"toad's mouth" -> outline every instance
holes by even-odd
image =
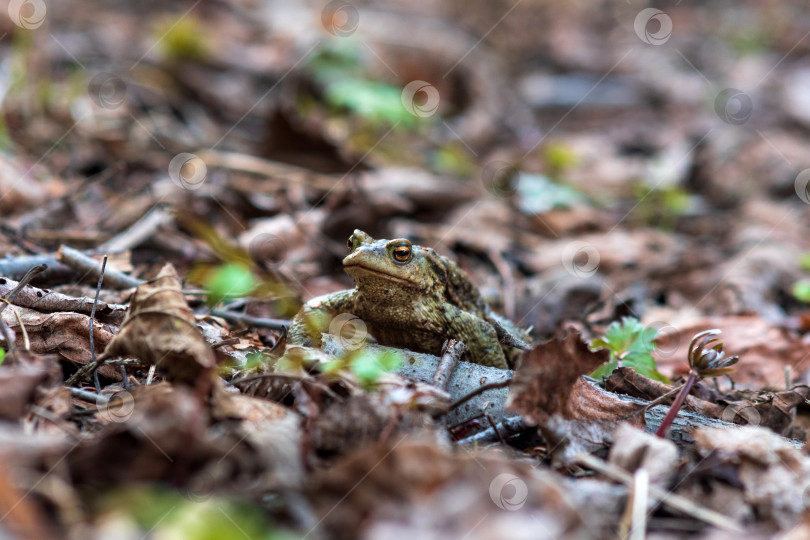
[[[344,270],[354,278],[353,272],[359,275],[356,277],[375,277],[386,280],[399,283],[409,287],[413,287],[416,285],[413,281],[393,275],[389,273],[374,269],[368,267],[360,264],[353,264],[349,265],[345,265]]]

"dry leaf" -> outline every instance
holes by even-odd
[[[294,386],[293,391],[297,408],[307,418],[306,429],[314,452],[320,457],[330,457],[343,454],[350,450],[374,441],[400,437],[405,433],[411,433],[424,429],[436,429],[433,416],[447,411],[450,399],[447,393],[425,383],[415,382],[394,374],[384,374],[378,382],[376,392],[365,392],[350,374],[340,374],[340,379],[328,385],[321,379],[304,379]]]
[[[747,426],[737,429],[698,428],[693,434],[696,442],[697,462],[688,468],[692,473],[679,493],[727,515],[741,516],[751,521],[783,529],[796,525],[806,509],[810,492],[810,459],[787,440],[764,428]],[[730,484],[741,496],[714,497],[713,489],[706,490],[708,485],[718,489]]]
[[[698,320],[688,325],[677,325],[677,329],[667,332],[656,340],[657,347],[653,355],[660,370],[666,374],[671,374],[686,369],[685,357],[688,345],[694,335],[707,329],[716,328],[722,331],[725,350],[728,355],[740,355],[739,361],[732,376],[736,384],[757,388],[768,386],[774,388],[784,388],[784,368],[790,365],[798,378],[810,368],[810,364],[806,360],[810,351],[810,341],[787,330],[780,328],[757,316],[733,316],[731,317],[709,317]]]
[[[237,421],[234,432],[238,437],[238,445],[216,462],[216,468],[209,468],[208,475],[223,477],[219,485],[233,484],[243,492],[247,484],[253,490],[259,491],[284,487],[299,487],[304,476],[304,469],[301,449],[302,441],[301,417],[289,408],[263,399],[237,394],[227,394],[223,391],[217,391],[211,413],[215,419],[226,414]],[[235,480],[233,470],[236,464],[245,476],[241,486]]]
[[[42,312],[74,312],[88,315],[92,313],[94,300],[90,298],[69,296],[52,290],[42,289],[28,285],[21,290],[14,298],[13,305],[28,308]],[[99,301],[96,305],[95,318],[99,320],[118,325],[124,318],[126,310],[124,306]],[[0,297],[7,298],[12,290],[18,286],[19,282],[0,276]]]
[[[621,420],[640,427],[644,425],[644,414],[636,414],[640,407],[594,387],[581,377],[608,360],[609,353],[604,350],[595,352],[590,350],[578,334],[572,334],[561,340],[553,340],[535,347],[523,356],[522,362],[515,375],[506,407],[520,413],[526,421],[537,425],[555,454],[555,459],[567,462],[581,451],[591,451],[604,447],[610,441],[612,431]]]
[[[368,446],[352,453],[316,475],[309,487],[308,494],[325,537],[339,539],[362,538],[419,539],[467,538],[472,540],[495,538],[587,538],[586,531],[578,511],[573,507],[560,477],[547,470],[534,469],[529,463],[508,459],[496,454],[451,454],[430,440],[398,437],[385,443]]]
[[[145,362],[156,365],[167,373],[170,379],[194,383],[204,371],[213,369],[216,365],[214,353],[197,327],[194,316],[182,293],[180,280],[173,266],[167,263],[156,278],[138,287],[132,298],[129,310],[120,330],[104,351],[104,358],[134,356]]]
[[[608,461],[631,473],[643,468],[649,473],[649,479],[651,483],[662,488],[666,488],[679,463],[678,449],[672,441],[654,436],[637,429],[625,423],[619,425],[613,434],[614,443],[610,450]]]
[[[34,400],[34,393],[38,386],[48,378],[47,372],[37,368],[25,365],[19,366],[4,366],[0,368],[0,395],[4,396],[0,402],[0,419],[10,421],[16,421],[20,419],[28,407]]]
[[[37,354],[57,353],[60,357],[83,366],[91,360],[89,346],[89,326],[90,318],[86,315],[68,312],[44,313],[17,306],[12,306],[3,311],[1,316],[7,325],[16,332],[18,348],[22,348],[23,341],[20,320],[24,327],[30,343],[30,351]],[[112,339],[115,327],[95,321],[94,342],[97,352],[101,353],[103,349]],[[120,373],[111,366],[102,366],[100,373],[106,377],[120,380]]]

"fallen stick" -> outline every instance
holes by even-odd
[[[454,339],[450,339],[445,342],[442,356],[433,378],[433,384],[438,388],[445,390],[449,381],[450,376],[455,368],[466,349],[466,345],[462,342]]]
[[[79,251],[68,246],[62,245],[59,249],[56,256],[59,261],[83,274],[93,278],[98,279],[101,266],[100,262]],[[116,289],[127,289],[134,288],[142,284],[145,281],[128,275],[122,272],[110,268],[106,270],[105,277],[106,284],[111,288]]]
[[[477,445],[499,441],[499,435],[506,439],[523,432],[532,431],[536,432],[536,428],[526,424],[521,416],[514,416],[506,418],[494,427],[489,427],[481,431],[457,441],[461,445]]]
[[[38,255],[14,257],[8,257],[0,259],[0,276],[6,277],[16,280],[20,280],[32,267],[43,265],[48,267],[39,277],[43,279],[49,279],[55,276],[76,276],[75,270],[59,262],[54,255],[50,254],[45,255]]]
[[[651,497],[672,508],[704,522],[731,532],[744,532],[742,526],[735,520],[712,510],[702,507],[683,497],[670,492],[651,484],[648,489]],[[631,474],[620,468],[604,461],[590,454],[582,453],[575,458],[576,462],[632,489],[635,480]]]
[[[256,317],[224,309],[215,308],[210,311],[211,316],[220,317],[231,322],[240,322],[249,326],[273,329],[280,330],[288,328],[290,324],[290,320],[274,319],[270,318]]]
[[[127,229],[98,247],[97,251],[104,252],[120,252],[127,251],[139,246],[145,241],[152,237],[162,226],[172,222],[173,218],[166,210],[158,206],[154,208]]]

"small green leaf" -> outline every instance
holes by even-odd
[[[344,360],[335,358],[336,359],[329,360],[320,364],[320,369],[323,373],[328,374],[334,374],[346,368],[346,363]]]
[[[800,280],[794,284],[793,289],[793,294],[796,299],[802,302],[806,303],[810,303],[810,280]]]
[[[618,360],[612,356],[609,361],[603,364],[595,370],[590,374],[591,377],[598,380],[604,378],[609,377],[612,372],[618,367]]]
[[[206,282],[206,287],[208,294],[208,301],[209,305],[214,305],[225,299],[232,298],[239,298],[249,295],[256,287],[258,283],[252,272],[247,266],[236,263],[230,263],[222,266],[213,272]]]
[[[254,351],[246,354],[246,359],[247,361],[243,369],[250,370],[258,367],[263,365],[272,359],[262,351]]]
[[[211,48],[210,35],[203,26],[198,18],[191,16],[185,16],[178,19],[171,17],[163,18],[155,25],[154,34],[160,38],[156,41],[160,46],[163,53],[168,59],[176,61],[183,60],[202,60],[210,55]]]
[[[650,352],[636,352],[632,353],[628,353],[623,359],[623,364],[634,369],[637,372],[649,378],[662,382],[668,383],[669,379],[659,372],[657,371],[654,359]]]
[[[610,343],[606,339],[602,338],[597,338],[592,341],[590,347],[593,351],[604,349],[610,349]]]
[[[363,349],[351,357],[351,370],[358,378],[363,386],[372,386],[376,384],[384,373],[392,371],[398,368],[402,363],[402,356],[390,351],[382,352]]]
[[[659,381],[668,382],[668,379],[657,371],[652,353],[655,348],[655,341],[658,331],[652,327],[645,327],[637,319],[630,317],[625,317],[620,321],[615,321],[609,325],[603,338],[594,339],[591,343],[591,350],[607,349],[610,353],[610,361],[596,369],[590,376],[597,378],[609,376],[619,364],[632,368],[641,374]]]
[[[550,176],[555,179],[557,179],[568,170],[572,168],[578,163],[579,159],[575,152],[570,146],[560,143],[552,143],[546,146],[543,157]]]
[[[3,363],[5,356],[6,353],[4,349],[0,349],[0,366]]]
[[[389,84],[360,78],[344,78],[332,82],[326,86],[325,93],[327,101],[334,106],[345,108],[362,117],[371,123],[377,125],[402,123],[409,124],[414,122],[415,117],[408,112],[401,104],[401,90]]]
[[[609,344],[606,348],[619,357],[630,349],[630,348],[644,329],[640,322],[636,318],[625,317],[620,321],[613,321],[606,331],[604,340]]]

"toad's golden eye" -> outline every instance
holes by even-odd
[[[348,239],[347,243],[347,247],[348,247],[350,251],[353,250],[354,240],[354,235],[351,235]]]
[[[409,261],[412,251],[410,244],[404,243],[396,245],[393,249],[393,254],[395,261],[403,263]]]

